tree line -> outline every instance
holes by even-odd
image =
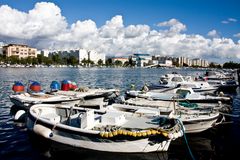
[[[79,59],[73,56],[63,57],[61,57],[57,54],[52,55],[48,57],[43,56],[42,54],[38,54],[37,57],[34,57],[20,58],[17,56],[13,56],[7,57],[4,55],[0,55],[0,62],[2,63],[14,65],[14,64],[29,65],[70,65],[74,66],[79,65]],[[124,63],[122,63],[122,61],[117,60],[113,62],[112,59],[113,58],[107,58],[105,62],[101,59],[98,60],[96,64],[92,61],[84,58],[81,62],[80,64],[83,66],[101,66],[118,67],[130,67],[135,66],[135,63],[130,59]]]
[[[72,56],[66,57],[61,57],[57,54],[51,55],[50,57],[46,57],[41,54],[38,54],[37,57],[18,58],[18,56],[13,56],[7,57],[4,55],[0,55],[0,62],[3,63],[7,64],[11,64],[34,65],[72,65],[74,66],[79,65],[79,61],[76,57]],[[128,61],[124,62],[118,60],[114,61],[113,62],[112,58],[107,58],[105,62],[105,64],[102,59],[99,59],[96,65],[93,61],[92,61],[88,59],[83,59],[80,64],[84,66],[98,66],[117,67],[132,67],[136,66],[136,62],[129,58]],[[209,64],[209,68],[226,68],[233,69],[240,68],[240,63],[236,63],[231,61],[223,64],[223,66],[219,65],[220,64],[211,63]]]

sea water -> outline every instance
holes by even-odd
[[[27,130],[24,123],[20,122],[14,122],[13,116],[16,111],[16,107],[11,103],[8,95],[12,94],[12,86],[15,81],[20,81],[26,85],[27,85],[29,80],[39,81],[44,91],[49,91],[51,82],[56,81],[60,82],[64,80],[70,80],[76,82],[79,87],[83,86],[91,88],[116,88],[120,90],[122,95],[133,85],[139,90],[145,83],[149,84],[158,84],[160,77],[165,74],[175,72],[185,75],[198,76],[204,73],[205,69],[178,69],[172,68],[168,69],[164,68],[81,68],[0,68],[0,160],[18,160],[65,159],[77,159],[82,160],[86,159],[90,160],[105,159],[130,159],[134,160],[145,159],[150,159],[154,160],[161,159],[167,160],[168,159],[180,160],[185,159],[233,159],[234,155],[238,159],[238,153],[240,150],[240,100],[239,87],[237,90],[237,94],[233,95],[232,113],[235,116],[227,117],[228,122],[217,126],[213,128],[198,134],[187,134],[186,136],[187,142],[183,137],[171,142],[168,152],[159,153],[137,154],[118,154],[79,150],[62,146],[59,144],[53,144],[45,140],[30,134]]]

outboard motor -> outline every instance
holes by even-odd
[[[29,89],[34,92],[40,92],[41,90],[41,86],[39,82],[35,81],[33,81],[30,86]]]
[[[52,81],[50,86],[51,90],[51,91],[55,91],[60,90],[60,84],[56,81]]]
[[[12,89],[13,91],[17,93],[22,92],[24,92],[24,86],[21,82],[17,81],[16,81],[13,86]]]

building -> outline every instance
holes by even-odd
[[[115,63],[117,61],[121,61],[122,63],[123,64],[128,61],[130,60],[128,58],[120,57],[114,57],[116,58],[112,58],[112,62]]]
[[[180,57],[179,56],[178,61],[180,67],[185,66],[192,66],[192,60],[186,57]]]
[[[82,64],[82,62],[85,58],[85,60],[89,60],[94,62],[94,64],[97,64],[100,59],[102,60],[103,64],[105,64],[105,54],[101,54],[96,52],[97,51],[82,49],[79,49],[75,50],[59,51],[48,52],[50,56],[54,54],[58,54],[61,58],[67,57],[68,59],[70,56],[74,56],[77,60],[78,58],[79,64]]]
[[[9,44],[5,46],[3,46],[3,54],[7,56],[5,57],[16,56],[19,58],[35,57],[37,57],[37,50],[36,48],[32,48],[26,45],[20,44]]]
[[[3,49],[4,43],[0,42],[0,55],[4,54],[3,53]]]
[[[133,54],[132,58],[131,56],[132,60],[133,61],[134,61],[137,67],[143,67],[149,64],[149,63],[152,59],[153,58],[149,55],[151,54],[143,54],[137,53],[139,54]]]

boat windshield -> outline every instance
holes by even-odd
[[[184,80],[180,77],[174,77],[170,80],[173,82],[182,82]]]
[[[189,95],[191,92],[188,90],[179,89],[175,92],[179,95],[179,98],[186,98],[188,94]]]

